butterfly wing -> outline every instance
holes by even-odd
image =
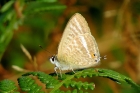
[[[89,67],[94,65],[99,62],[95,62],[98,61],[98,59],[100,56],[98,48],[95,40],[93,36],[91,35],[90,30],[86,21],[82,15],[78,13],[76,13],[70,20],[67,25],[64,31],[60,44],[59,44],[57,57],[60,64],[65,64],[65,66],[67,65],[74,69],[83,68]]]
[[[74,38],[80,34],[89,33],[90,33],[90,30],[87,23],[82,15],[78,13],[77,13],[73,15],[69,21],[65,29],[58,48],[58,53],[62,53],[63,51],[67,46],[67,43],[68,45],[70,41],[71,42]]]

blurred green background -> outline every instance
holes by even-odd
[[[29,71],[33,71],[37,70],[46,72],[47,74],[54,72],[54,65],[49,62],[49,57],[57,53],[57,48],[63,32],[66,25],[68,21],[73,14],[77,12],[82,14],[85,18],[91,30],[92,34],[95,38],[97,42],[100,52],[101,56],[107,55],[107,60],[101,59],[101,64],[97,68],[106,68],[114,70],[131,78],[138,84],[140,84],[140,23],[140,1],[138,0],[93,0],[33,0],[1,0],[0,3],[0,64],[0,80],[6,79],[10,79],[15,80],[22,74],[16,69],[12,68],[13,65],[17,66]],[[126,86],[121,86],[110,80],[96,77],[91,79],[82,79],[83,81],[94,82],[96,86],[94,92],[99,93],[134,93],[134,91],[130,89]],[[26,48],[32,57],[36,59],[29,60],[27,56],[22,50],[20,46],[22,44]],[[37,66],[35,68],[34,62],[30,61],[35,61]],[[43,49],[39,47],[40,44],[43,48]],[[50,53],[46,52],[49,51]]]

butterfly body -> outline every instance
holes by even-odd
[[[78,13],[74,14],[68,23],[65,29],[61,40],[58,49],[58,54],[49,59],[54,65],[55,63],[56,68],[59,68],[61,70],[70,70],[86,68],[92,67],[98,65],[100,60],[100,56],[97,44],[94,38],[91,34],[90,30],[86,21],[82,15]]]

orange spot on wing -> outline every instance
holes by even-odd
[[[94,58],[95,58],[95,57],[94,53],[90,53],[91,57]]]

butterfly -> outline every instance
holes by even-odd
[[[77,13],[75,13],[70,19],[65,29],[58,47],[58,51],[57,55],[55,55],[50,58],[50,62],[55,65],[54,71],[55,69],[55,72],[58,68],[61,72],[61,70],[71,70],[73,71],[77,69],[82,69],[96,66],[97,65],[100,63],[100,55],[98,47],[94,37],[92,36],[88,25],[85,19],[81,14]]]

